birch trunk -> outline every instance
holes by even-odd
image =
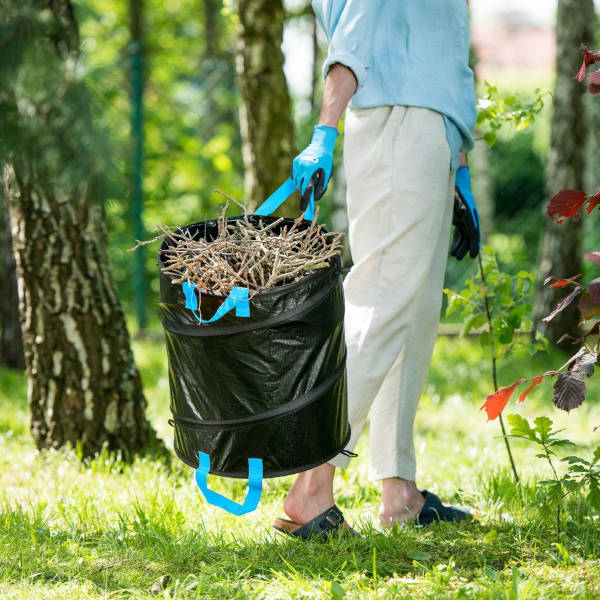
[[[242,104],[240,108],[240,121],[243,144],[243,156],[245,171],[245,194],[246,202],[253,210],[291,175],[294,152],[294,133],[287,82],[283,71],[284,57],[281,48],[283,36],[284,12],[281,0],[238,0],[239,21],[237,63],[237,74],[242,97]],[[290,216],[298,216],[297,201],[292,200],[285,210]]]
[[[79,446],[84,456],[93,455],[104,446],[127,453],[142,450],[156,436],[144,417],[146,405],[138,371],[134,363],[125,321],[109,266],[102,200],[99,184],[103,174],[93,171],[99,159],[92,154],[96,145],[88,132],[92,126],[85,86],[67,78],[68,67],[60,68],[77,60],[77,28],[69,0],[54,0],[50,3],[34,0],[29,7],[37,12],[50,10],[57,19],[52,35],[25,40],[34,50],[29,54],[25,53],[16,68],[23,81],[35,82],[36,57],[53,69],[51,83],[64,92],[64,98],[42,84],[34,103],[27,97],[11,105],[6,99],[18,93],[10,87],[13,74],[0,83],[4,103],[11,108],[9,135],[16,132],[12,148],[0,156],[9,211],[19,290],[21,324],[25,354],[32,436],[38,449],[56,448],[69,443]],[[38,132],[45,145],[37,147],[21,143],[21,132]]]
[[[24,355],[19,316],[17,283],[14,256],[12,246],[7,206],[0,192],[0,225],[1,243],[0,247],[1,259],[0,269],[1,273],[0,280],[2,293],[0,295],[0,361],[8,367],[19,369],[24,369]]]

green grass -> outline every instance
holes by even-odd
[[[26,381],[21,374],[0,369],[0,598],[30,599],[127,598],[490,598],[507,599],[569,598],[600,598],[600,535],[597,518],[580,497],[570,502],[560,547],[556,545],[553,513],[536,490],[536,479],[549,476],[545,466],[535,458],[533,449],[515,440],[514,447],[524,483],[520,493],[512,481],[497,423],[488,423],[478,409],[490,388],[490,372],[476,341],[441,337],[437,343],[432,367],[417,419],[416,447],[419,461],[418,485],[471,508],[477,517],[469,524],[442,524],[423,529],[410,526],[382,532],[377,523],[379,487],[367,481],[367,436],[360,439],[358,459],[336,479],[337,500],[349,520],[363,532],[363,539],[302,543],[274,532],[268,525],[281,511],[281,502],[293,478],[268,480],[259,509],[243,517],[234,517],[206,505],[195,488],[192,471],[179,462],[142,457],[125,465],[106,452],[83,466],[73,450],[36,452],[27,431]],[[531,417],[546,413],[561,424],[586,454],[599,439],[591,430],[600,423],[599,381],[589,380],[588,400],[579,410],[560,414],[551,406],[551,382],[537,388],[526,403],[506,409]],[[144,376],[151,420],[169,444],[168,382],[162,341],[136,341],[136,358]],[[527,358],[517,356],[506,361],[500,372],[501,385],[561,364],[560,356]],[[211,487],[237,498],[245,492],[242,482],[212,478]]]

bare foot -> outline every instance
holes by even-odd
[[[296,523],[301,525],[305,524],[335,504],[333,496],[333,480],[335,467],[326,463],[311,470],[299,474],[296,479],[290,491],[284,501],[283,508],[287,516]]]
[[[383,479],[382,501],[379,516],[382,524],[389,526],[399,523],[404,523],[416,517],[422,509],[425,502],[424,496],[418,491],[415,482],[399,478]]]

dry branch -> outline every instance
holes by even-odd
[[[317,224],[317,214],[308,227],[302,227],[303,217],[298,218],[290,227],[283,218],[267,223],[260,219],[250,219],[247,213],[237,220],[229,221],[225,216],[228,205],[224,205],[217,220],[217,236],[213,239],[193,239],[188,231],[159,225],[161,235],[147,242],[138,242],[137,247],[166,238],[169,240],[168,248],[161,251],[162,272],[170,276],[173,284],[180,284],[186,281],[194,283],[199,291],[209,291],[227,295],[234,286],[247,287],[251,292],[298,281],[319,269],[330,267],[332,257],[341,254],[343,234],[326,232],[322,225]],[[234,199],[227,197],[238,204]]]

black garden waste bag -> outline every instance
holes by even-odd
[[[250,293],[250,318],[238,318],[232,310],[215,323],[199,324],[189,309],[181,285],[174,285],[168,275],[160,273],[160,303],[166,339],[176,454],[188,465],[198,467],[198,450],[210,455],[212,474],[243,478],[248,477],[248,458],[255,457],[263,460],[263,477],[277,477],[306,470],[327,461],[344,448],[350,436],[347,414],[344,331],[344,303],[339,259],[336,255],[328,268],[319,270],[298,282]],[[217,237],[217,221],[206,221],[181,228],[196,239]],[[224,296],[202,292],[200,300],[201,315],[213,315],[224,300]],[[161,254],[168,251],[173,242],[166,237],[159,252],[159,267],[163,266]],[[276,221],[276,217],[259,217],[266,224]],[[293,224],[293,219],[283,219],[279,227]]]

